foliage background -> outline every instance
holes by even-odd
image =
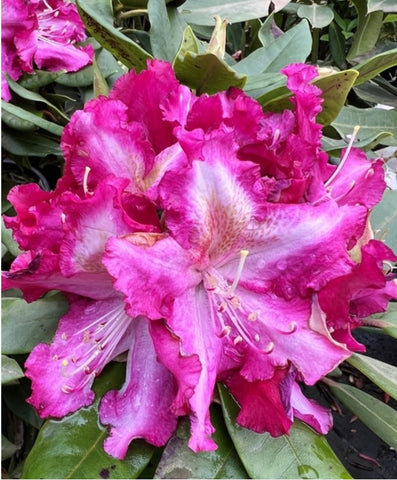
[[[318,120],[324,127],[324,147],[333,162],[348,141],[355,125],[360,125],[357,144],[371,155],[384,157],[389,187],[382,202],[370,216],[377,236],[397,251],[397,167],[397,9],[395,0],[336,0],[312,2],[233,0],[199,0],[176,1],[152,0],[76,0],[96,54],[94,64],[74,74],[38,72],[17,82],[9,81],[14,101],[2,104],[3,184],[2,212],[13,214],[5,195],[13,185],[37,181],[46,190],[53,188],[62,171],[63,162],[59,146],[60,135],[70,116],[91,98],[108,92],[117,78],[131,68],[142,71],[148,58],[154,57],[171,61],[178,79],[199,93],[213,93],[236,85],[259,101],[265,110],[279,111],[290,106],[284,77],[278,71],[290,62],[309,62],[322,67],[321,76],[314,81],[323,91],[324,105]],[[38,342],[51,342],[58,320],[67,311],[67,301],[55,291],[28,306],[17,291],[7,291],[3,299],[2,332],[3,433],[2,442],[3,478],[252,478],[392,478],[396,476],[397,418],[396,410],[397,386],[395,343],[397,336],[397,304],[392,302],[388,312],[373,319],[357,334],[368,347],[368,355],[354,355],[327,379],[308,393],[335,410],[335,429],[328,437],[336,454],[327,441],[299,422],[295,424],[291,436],[277,439],[252,433],[235,425],[236,404],[221,385],[212,412],[219,450],[194,455],[187,447],[188,422],[183,420],[174,436],[164,449],[156,449],[142,441],[134,441],[124,462],[117,461],[103,453],[102,444],[106,432],[97,419],[98,402],[60,421],[42,421],[25,401],[29,393],[29,384],[23,377],[23,364],[27,355]],[[107,368],[95,384],[97,394],[119,386],[123,377],[123,364],[114,363]],[[208,46],[214,29],[214,15],[228,19],[226,53],[222,59],[214,53],[221,38],[221,28]],[[2,226],[2,258],[5,269],[19,252],[9,232]]]

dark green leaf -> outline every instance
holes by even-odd
[[[268,434],[257,434],[236,424],[236,417],[240,408],[222,385],[219,389],[227,428],[243,463],[251,478],[282,478],[286,479],[291,478],[351,478],[329,445],[325,437],[317,434],[311,429],[299,421],[295,421],[289,436],[284,435],[275,439]]]
[[[13,383],[24,376],[23,372],[18,363],[13,359],[5,355],[1,355],[1,381],[2,385],[10,383]]]
[[[279,73],[280,69],[290,63],[297,62],[304,62],[310,53],[312,45],[312,39],[309,26],[307,20],[302,20],[300,23],[277,38],[271,44],[256,50],[247,57],[236,64],[234,68],[240,73],[251,75],[255,75],[264,72],[268,73],[271,72]]]
[[[345,54],[345,39],[338,24],[335,22],[331,22],[328,29],[329,41],[329,46],[332,57],[336,64],[339,68],[343,69],[346,63]]]
[[[1,442],[2,460],[3,461],[11,457],[21,448],[11,442],[2,434],[1,438]]]
[[[356,9],[358,14],[358,26],[354,36],[352,45],[347,56],[347,60],[350,62],[356,57],[372,50],[376,44],[382,27],[383,17],[383,12],[378,11],[367,14],[367,0],[351,0]]]
[[[382,239],[389,246],[395,251],[397,251],[397,191],[395,190],[385,190],[381,201],[372,211],[370,219],[371,221],[371,225],[375,232],[377,237]]]
[[[397,303],[391,302],[390,301],[387,312],[380,314],[374,315],[369,318],[365,319],[365,324],[371,326],[379,328],[386,334],[392,337],[397,339]]]
[[[54,81],[66,72],[63,70],[55,72],[51,72],[38,70],[34,70],[34,74],[29,75],[27,74],[19,80],[19,84],[23,87],[29,90],[39,89],[40,88],[54,82]]]
[[[374,147],[382,143],[387,137],[392,135],[389,133],[381,133],[368,138],[362,138],[361,140],[354,143],[354,146],[363,150],[366,151],[372,150]],[[331,155],[339,155],[341,150],[347,147],[348,142],[342,139],[334,139],[322,136],[322,143],[323,149]]]
[[[8,409],[12,412],[19,418],[23,420],[26,424],[30,425],[36,429],[40,429],[44,421],[40,418],[35,410],[26,400],[31,395],[31,382],[26,378],[22,378],[18,384],[8,386],[3,392],[3,400]]]
[[[369,428],[377,435],[388,444],[395,449],[397,448],[397,412],[391,407],[361,390],[349,385],[334,382],[326,378],[325,380],[332,393],[355,415]]]
[[[192,52],[188,52],[183,56],[177,56],[174,63],[174,68],[177,78],[183,83],[196,90],[198,94],[205,93],[213,94],[219,91],[225,90],[232,86],[242,88],[246,80],[246,76],[236,72],[223,61],[215,55],[211,53],[200,54],[196,54]]]
[[[373,358],[364,355],[354,354],[346,360],[354,367],[362,372],[369,379],[392,397],[397,400],[397,367],[391,365]]]
[[[309,21],[313,28],[317,28],[321,29],[329,25],[332,21],[334,17],[333,10],[329,7],[325,5],[321,5],[314,3],[310,5],[302,5],[298,8],[297,15],[301,18],[305,18]]]
[[[107,0],[77,0],[77,4],[81,16],[88,30],[94,38],[120,61],[129,68],[134,68],[137,72],[146,68],[146,62],[151,56],[136,43],[121,33],[114,27],[110,20],[114,20],[110,13],[102,14],[110,4]]]
[[[219,15],[222,19],[226,19],[231,23],[235,23],[263,17],[269,13],[270,0],[264,0],[260,2],[256,0],[200,0],[200,3],[195,0],[188,0],[179,8],[187,23],[201,25],[214,25],[214,16]],[[274,11],[278,11],[290,2],[288,0],[273,0]]]
[[[104,478],[116,479],[136,478],[149,462],[154,448],[139,440],[132,443],[124,460],[120,461],[106,454],[103,449],[103,442],[107,435],[106,429],[99,423],[97,411],[100,397],[108,390],[120,387],[124,377],[124,369],[122,364],[112,364],[102,372],[95,384],[97,398],[94,404],[66,417],[60,421],[51,420],[46,422],[40,431],[36,442],[25,463],[22,478],[48,478],[81,479]]]
[[[93,84],[94,96],[96,97],[100,95],[104,95],[107,96],[109,92],[109,88],[104,75],[100,68],[96,59],[94,57],[93,62]]]
[[[397,110],[388,110],[377,108],[368,108],[364,109],[349,106],[342,109],[332,125],[339,133],[342,137],[346,135],[351,135],[355,126],[359,124],[360,128],[358,134],[358,138],[367,138],[385,132],[392,133],[394,137],[389,137],[382,142],[386,145],[397,145]]]
[[[155,58],[171,61],[173,61],[182,41],[183,32],[186,27],[186,23],[179,19],[179,11],[174,7],[167,7],[165,3],[157,0],[148,0],[148,12],[150,23],[150,40],[153,54]]]
[[[195,453],[186,445],[190,436],[190,421],[186,419],[182,420],[176,433],[167,444],[155,474],[155,478],[212,478],[249,478],[239,458],[232,442],[229,436],[222,418],[222,413],[219,406],[213,405],[211,408],[211,420],[216,430],[213,437],[219,448],[216,451]]]
[[[53,134],[59,136],[62,134],[63,129],[64,128],[54,123],[44,119],[39,116],[25,110],[15,105],[6,102],[2,100],[1,104],[3,112],[7,112],[15,116],[22,121],[26,121],[30,122],[38,127],[48,131]]]
[[[2,299],[2,351],[7,354],[29,353],[39,342],[49,343],[52,339],[54,334],[60,317],[64,315],[68,308],[68,304],[64,297],[60,294],[48,296],[29,304],[21,298],[7,297]]]
[[[2,108],[1,115],[1,119],[3,123],[12,129],[17,131],[24,132],[31,132],[37,130],[37,126],[32,122],[22,118],[21,117],[3,109]]]
[[[59,143],[43,136],[32,133],[14,131],[9,129],[3,128],[2,131],[2,145],[5,150],[15,155],[22,156],[44,156],[52,154],[57,156],[61,155]]]
[[[354,85],[359,85],[366,82],[374,77],[383,71],[387,69],[397,65],[397,48],[378,54],[359,64],[354,67],[359,73],[359,75]]]
[[[11,253],[14,257],[18,256],[21,252],[21,251],[12,236],[12,232],[11,230],[6,228],[5,226],[3,216],[1,219],[1,238],[2,244],[4,244],[7,249],[7,251]],[[6,353],[11,353],[9,352],[3,352]]]

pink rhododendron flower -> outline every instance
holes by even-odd
[[[21,0],[4,0],[2,4],[2,98],[8,101],[12,97],[3,73],[7,73],[13,80],[17,80],[24,72],[33,73],[34,65],[43,70],[54,71],[63,70],[74,72],[92,62],[93,50],[91,46],[77,47],[73,44],[86,40],[85,29],[75,5],[69,1],[59,0],[32,0],[28,2]]]
[[[111,430],[103,448],[116,458],[124,458],[131,440],[140,436],[154,445],[164,445],[173,433],[179,416],[191,416],[190,447],[195,451],[216,449],[209,412],[216,382],[224,382],[241,407],[236,421],[247,428],[277,436],[288,433],[295,417],[324,434],[332,427],[331,412],[303,395],[300,384],[313,385],[361,346],[351,335],[363,317],[385,309],[389,298],[397,298],[397,287],[392,277],[383,271],[383,262],[396,260],[391,251],[379,241],[369,238],[368,215],[385,188],[381,161],[368,161],[361,151],[348,146],[338,167],[328,164],[326,155],[321,149],[321,128],[314,120],[321,108],[320,90],[310,84],[316,69],[300,64],[285,68],[294,108],[281,113],[264,113],[256,102],[237,89],[198,97],[178,82],[169,63],[153,60],[141,74],[131,72],[120,78],[108,97],[95,98],[74,114],[63,135],[61,144],[66,162],[64,173],[53,192],[43,192],[35,185],[16,186],[8,196],[18,215],[4,219],[24,251],[3,276],[4,288],[20,288],[30,302],[52,288],[64,291],[70,302],[70,310],[61,320],[52,345],[38,344],[26,361],[27,375],[33,382],[30,400],[42,417],[61,417],[93,402],[92,382],[108,362],[123,352],[128,352],[126,382],[120,391],[107,392],[100,403],[100,421]]]

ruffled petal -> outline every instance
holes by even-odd
[[[323,407],[313,400],[306,398],[303,394],[298,384],[294,383],[291,394],[291,402],[293,409],[294,416],[312,427],[319,433],[324,435],[327,434],[333,425],[333,420],[332,415],[329,409]]]
[[[5,290],[12,288],[20,289],[23,293],[25,299],[29,302],[36,300],[49,290],[58,290],[88,297],[94,299],[106,299],[115,294],[112,288],[112,280],[107,272],[92,273],[88,272],[80,273],[67,278],[61,273],[59,265],[59,256],[47,250],[39,252],[29,251],[21,254],[14,260],[9,272],[2,272],[2,289]]]
[[[125,457],[130,442],[136,438],[143,438],[152,445],[161,446],[165,444],[174,432],[177,424],[177,418],[170,409],[175,393],[175,384],[171,373],[157,360],[151,337],[149,333],[146,319],[142,318],[134,320],[134,338],[131,345],[127,365],[127,376],[125,384],[120,391],[109,391],[103,398],[100,405],[99,414],[100,420],[103,424],[111,426],[110,435],[104,442],[104,448],[106,452],[116,458],[121,459]]]
[[[83,186],[85,180],[88,191],[93,191],[100,181],[109,174],[129,180],[130,184],[128,188],[132,193],[144,191],[143,179],[150,170],[154,160],[154,153],[144,128],[140,123],[128,123],[127,106],[120,101],[100,97],[86,103],[84,110],[75,112],[63,133],[61,145],[66,161],[66,170],[71,171],[78,185]],[[89,168],[87,177],[87,167]]]
[[[129,330],[132,319],[125,314],[123,301],[117,297],[111,300],[95,302],[83,299],[72,302],[69,312],[60,321],[54,340],[51,345],[40,344],[35,347],[29,356],[25,364],[26,370],[26,376],[32,380],[32,394],[28,401],[34,406],[41,417],[61,417],[91,403],[94,398],[94,394],[91,390],[91,386],[95,378],[101,371],[109,360],[119,354],[126,348],[124,342],[132,336]]]
[[[181,295],[188,289],[197,285],[201,280],[201,276],[193,267],[193,262],[189,252],[185,251],[171,238],[163,234],[138,233],[129,235],[125,239],[110,238],[107,244],[103,262],[109,272],[114,278],[114,287],[125,295],[127,306],[127,311],[133,316],[141,314],[153,319],[167,317],[172,310],[175,298]]]
[[[274,376],[271,379],[264,381],[249,382],[237,373],[232,374],[223,380],[239,404],[241,408],[236,420],[238,424],[255,432],[260,433],[268,432],[271,436],[276,437],[288,433],[292,424],[292,420],[288,415],[285,408],[282,397],[282,389],[281,384],[288,373],[288,369],[275,370]]]

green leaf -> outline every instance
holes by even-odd
[[[109,92],[109,87],[106,81],[106,79],[98,64],[98,63],[95,57],[93,59],[93,84],[94,96],[96,97],[100,95],[104,95],[107,96]]]
[[[150,24],[150,41],[154,57],[172,62],[180,46],[183,34],[186,24],[179,19],[179,11],[174,7],[167,7],[163,1],[153,0],[148,0],[148,13]]]
[[[213,437],[218,446],[217,451],[194,453],[187,445],[190,434],[190,422],[187,418],[181,421],[177,431],[168,443],[163,453],[155,474],[155,478],[205,478],[209,479],[218,478],[248,478],[248,474],[243,467],[228,433],[222,418],[222,412],[219,406],[213,405],[211,408],[211,419],[215,429]]]
[[[275,439],[268,434],[258,434],[237,425],[236,420],[239,409],[237,404],[224,387],[220,386],[219,390],[227,428],[243,463],[251,478],[268,478],[272,479],[279,478],[333,478],[338,479],[351,477],[345,469],[329,445],[325,437],[317,434],[311,429],[299,421],[295,421],[289,436],[284,435]]]
[[[339,68],[343,69],[346,63],[345,56],[345,45],[346,41],[339,26],[336,22],[331,22],[328,29],[329,41],[329,46],[332,57],[336,64]]]
[[[397,191],[395,190],[385,190],[381,202],[373,209],[370,217],[371,225],[375,232],[377,238],[381,238],[385,243],[395,251],[397,251]]]
[[[389,68],[393,67],[397,65],[397,48],[378,54],[363,62],[358,64],[354,68],[360,73],[354,85],[359,85],[373,78],[380,73],[385,70]]]
[[[301,5],[298,9],[297,13],[298,17],[302,18],[306,18],[311,24],[313,28],[317,28],[321,29],[329,25],[332,21],[334,17],[334,13],[330,7],[323,5],[319,5],[315,3],[309,5]]]
[[[16,82],[11,79],[7,74],[6,76],[8,85],[10,86],[11,90],[22,98],[32,101],[45,103],[49,108],[53,110],[65,120],[69,122],[69,117],[60,110],[45,98],[41,95],[35,92],[33,92],[23,87]]]
[[[361,372],[374,383],[380,387],[383,391],[387,393],[393,398],[397,400],[397,367],[391,365],[373,358],[364,355],[360,355],[355,353],[346,361]]]
[[[7,356],[2,354],[1,357],[1,381],[2,385],[10,383],[13,383],[24,376],[24,374],[21,368],[17,362],[13,359]]]
[[[2,434],[1,439],[1,448],[2,454],[1,456],[3,461],[13,456],[13,455],[21,448],[11,442]]]
[[[63,127],[42,118],[17,106],[2,100],[1,104],[2,106],[2,110],[16,116],[19,120],[30,122],[35,125],[58,136],[62,135]]]
[[[365,319],[365,325],[377,327],[382,329],[384,333],[392,337],[397,339],[397,303],[393,302],[389,302],[387,313],[376,314],[370,317]]]
[[[395,0],[368,0],[367,7],[367,9],[368,13],[369,13],[380,10],[384,12],[395,13],[397,13],[397,5]]]
[[[283,34],[276,39],[270,44],[265,47],[262,47],[256,50],[247,57],[239,62],[234,66],[235,70],[241,73],[249,75],[255,75],[265,71],[267,73],[272,72],[279,73],[280,69],[290,63],[299,62],[304,62],[310,53],[312,45],[312,39],[308,22],[303,19],[300,23]]]
[[[100,397],[108,390],[120,387],[124,377],[124,369],[122,364],[114,363],[105,369],[95,383],[94,389],[97,395],[96,401],[89,408],[84,408],[60,421],[51,420],[46,422],[40,431],[36,442],[28,456],[25,463],[22,478],[59,478],[70,479],[115,478],[119,479],[136,478],[149,462],[152,456],[154,448],[139,440],[133,441],[124,460],[120,461],[106,454],[103,449],[103,442],[107,435],[107,431],[99,422],[97,411]]]
[[[384,145],[397,145],[397,110],[388,110],[377,108],[369,108],[363,109],[349,106],[342,109],[332,125],[342,137],[346,135],[351,135],[355,126],[359,124],[360,128],[358,134],[358,138],[367,138],[386,131],[394,136],[384,140]]]
[[[95,39],[121,62],[129,68],[133,68],[138,72],[146,68],[146,61],[152,57],[136,43],[121,33],[112,25],[113,17],[111,14],[110,3],[106,0],[77,0],[76,2],[82,19],[88,30]],[[105,8],[109,6],[108,10]]]
[[[264,73],[257,75],[250,75],[244,87],[244,91],[249,95],[257,99],[257,101],[263,105],[278,98],[283,98],[288,97],[290,93],[286,86],[286,78],[284,75],[276,73]]]
[[[1,119],[3,123],[12,129],[17,131],[24,132],[29,132],[37,130],[37,126],[33,123],[27,120],[23,119],[19,116],[13,113],[6,111],[2,108],[1,115]]]
[[[350,63],[356,57],[365,53],[371,50],[375,47],[382,27],[383,19],[383,12],[378,11],[367,14],[367,0],[351,0],[356,9],[358,14],[358,25],[353,38],[353,42],[346,58]]]
[[[365,151],[370,151],[376,146],[382,143],[387,137],[392,135],[389,133],[381,133],[368,138],[362,138],[361,140],[354,143],[354,147],[359,148]],[[339,155],[341,150],[347,147],[348,142],[342,139],[334,139],[323,136],[322,141],[322,145],[323,149],[331,155]]]
[[[214,25],[214,16],[219,15],[222,19],[226,19],[231,23],[235,23],[259,18],[267,16],[269,12],[270,0],[263,0],[259,2],[256,0],[200,0],[200,3],[195,0],[188,0],[179,8],[187,23],[199,25]],[[288,0],[273,0],[274,11],[278,11],[290,2]]]
[[[2,351],[7,354],[29,353],[39,342],[49,343],[52,339],[59,321],[60,317],[64,315],[68,309],[68,303],[62,294],[58,294],[47,296],[32,303],[28,303],[21,298],[9,297],[2,298]]]
[[[46,156],[51,154],[60,156],[61,154],[59,143],[44,136],[26,132],[20,132],[5,128],[2,128],[2,143],[3,149],[17,156]]]
[[[246,76],[238,73],[231,68],[222,60],[212,53],[197,54],[192,52],[186,52],[183,57],[181,56],[176,57],[174,64],[175,73],[180,82],[196,90],[197,94],[206,93],[213,94],[219,91],[226,90],[231,86],[243,88],[246,80]]]
[[[39,89],[40,88],[54,82],[66,72],[62,70],[55,72],[51,72],[38,70],[34,70],[34,74],[25,74],[18,82],[21,86],[29,90]]]
[[[6,228],[4,223],[4,219],[2,216],[1,221],[1,240],[2,242],[10,253],[15,257],[19,255],[21,251],[12,236],[12,230]]]
[[[397,412],[392,408],[383,402],[360,390],[352,386],[338,383],[326,378],[324,381],[329,387],[332,393],[355,415],[369,428],[385,442],[395,449],[397,448]]]

